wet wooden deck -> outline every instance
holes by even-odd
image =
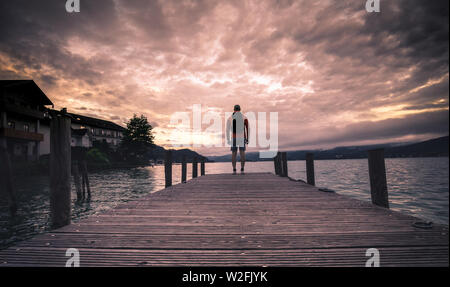
[[[430,230],[418,229],[411,225],[418,219],[333,193],[323,192],[311,186],[267,173],[240,175],[209,175],[192,180],[185,184],[179,184],[120,206],[103,214],[89,218],[46,234],[41,235],[0,252],[0,266],[66,266],[66,248],[78,248],[82,267],[91,266],[351,266],[364,267],[367,260],[366,253],[367,248],[377,248],[380,253],[380,266],[448,266],[448,226],[435,225]]]

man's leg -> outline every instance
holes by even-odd
[[[244,171],[245,163],[245,150],[241,149],[243,150],[240,150],[240,154],[241,166],[241,171]]]
[[[233,150],[232,153],[232,162],[233,170],[235,173],[236,169],[236,162],[237,154],[237,150]]]

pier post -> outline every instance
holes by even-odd
[[[92,198],[91,197],[91,193],[89,179],[88,174],[87,163],[85,159],[84,161],[83,159],[81,168],[82,172],[83,184],[86,188],[88,196],[88,199]],[[83,198],[85,198],[84,189],[84,186],[83,188]]]
[[[276,161],[276,174],[280,176],[282,175],[282,171],[281,158],[281,152],[277,152]]]
[[[7,150],[7,143],[5,137],[0,137],[0,195],[3,191],[8,199],[8,203],[11,216],[15,216],[17,211],[17,207],[16,196],[13,183],[13,179],[11,163],[8,151]]]
[[[307,153],[306,156],[306,165],[307,179],[307,183],[311,185],[315,186],[315,181],[314,162],[314,154],[312,153]]]
[[[78,161],[75,161],[72,165],[72,170],[74,182],[76,190],[77,197],[77,201],[81,201],[82,199],[82,189],[80,176],[79,165]]]
[[[205,160],[203,157],[201,160],[201,176],[205,176]]]
[[[181,168],[182,174],[181,181],[182,183],[186,183],[187,181],[187,170],[186,157],[185,154],[182,158],[182,163]]]
[[[278,175],[277,160],[277,156],[275,156],[274,158],[273,156],[274,168],[275,175]]]
[[[386,174],[384,154],[384,149],[375,149],[368,152],[369,171],[370,181],[371,195],[372,203],[382,207],[389,208],[388,192]]]
[[[192,167],[192,178],[197,178],[198,176],[198,164],[197,157],[195,157],[193,158]]]
[[[287,156],[287,152],[283,152],[281,153],[282,157],[282,171],[283,169],[282,177],[288,177],[288,165]]]
[[[71,118],[63,114],[54,115],[51,121],[50,134],[50,201],[51,223],[52,228],[58,228],[70,224],[71,218],[71,134]]]
[[[86,190],[85,186],[86,188],[84,173],[83,167],[81,163],[79,164],[79,168],[81,175],[81,180],[82,194],[82,198],[85,199],[86,195]]]
[[[166,188],[171,186],[172,184],[172,152],[171,150],[167,150],[165,153],[165,162],[164,160],[165,166],[165,186]]]
[[[11,162],[10,157],[7,146],[7,141],[5,136],[0,135],[0,195],[3,191],[8,199],[8,203],[11,216],[15,216],[17,209],[16,196],[14,187],[13,182],[13,178]],[[0,129],[4,129],[7,128],[7,116],[6,112],[1,111],[0,114]]]

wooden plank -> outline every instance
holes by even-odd
[[[379,233],[355,233],[347,234],[343,233],[290,235],[284,234],[243,235],[239,234],[235,235],[223,234],[219,235],[185,234],[180,235],[168,234],[120,234],[82,233],[75,236],[71,233],[56,233],[41,235],[32,240],[19,243],[15,248],[30,247],[39,247],[46,246],[56,248],[63,248],[69,245],[75,248],[82,248],[86,246],[98,249],[104,248],[113,249],[119,249],[125,246],[130,249],[178,249],[182,248],[211,250],[218,249],[281,249],[312,249],[346,247],[358,244],[362,247],[373,248],[401,246],[444,246],[448,240],[448,236],[441,237],[439,233],[429,233],[425,231],[415,233],[412,237],[405,236],[409,233],[401,232]]]
[[[191,250],[153,250],[107,249],[79,249],[81,266],[196,266],[321,266],[326,267],[347,266],[364,267],[367,260],[364,248],[315,249],[303,250],[215,250],[203,251]],[[448,248],[444,247],[414,247],[408,248],[389,247],[380,249],[381,263],[384,267],[398,266],[445,266],[448,262]],[[64,266],[67,259],[65,255],[66,249],[54,248],[25,248],[2,253],[2,265],[15,266]]]

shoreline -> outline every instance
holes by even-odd
[[[386,156],[385,159],[406,159],[427,158],[449,158],[449,155],[446,155],[442,156],[425,156],[405,157],[392,157]],[[363,160],[363,159],[367,160],[369,158],[365,157],[353,157],[351,158],[314,158],[315,161],[334,160]],[[264,159],[260,160],[246,160],[246,162],[269,162],[274,160],[272,159]],[[216,163],[231,162],[231,158],[230,160],[210,161],[206,163]],[[289,162],[294,161],[304,161],[307,159],[289,159],[288,157]],[[227,155],[222,155],[225,156],[229,156]]]

